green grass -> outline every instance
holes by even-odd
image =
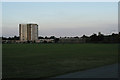
[[[112,64],[117,62],[118,48],[118,44],[3,44],[2,51],[3,49],[3,74],[3,78],[39,78],[55,76],[72,72],[84,70],[101,66],[106,65]]]

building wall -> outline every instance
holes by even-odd
[[[61,43],[85,43],[85,40],[81,38],[60,38],[58,42]]]
[[[31,41],[31,25],[29,23],[27,26],[27,31],[28,41]]]
[[[32,26],[31,24],[31,40],[34,41],[34,40],[38,40],[38,25],[33,24]]]
[[[20,40],[23,41],[27,41],[27,25],[25,24],[21,24],[19,25],[20,27],[20,34],[19,32],[20,36]]]
[[[23,41],[33,41],[38,40],[38,25],[36,24],[20,24],[19,26],[19,30],[20,40]]]

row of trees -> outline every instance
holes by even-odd
[[[8,37],[8,38],[6,37],[2,37],[2,40],[19,40],[20,39],[19,36],[15,36],[13,37]],[[55,39],[56,37],[55,36],[47,37],[48,36],[44,37],[40,36],[40,37],[37,38],[40,39]]]
[[[112,33],[112,35],[107,35],[101,34],[99,31],[98,35],[96,34],[90,35],[92,36],[88,36],[82,35],[84,36],[80,37],[86,40],[86,43],[120,43],[120,31],[118,34]]]
[[[5,37],[2,37],[2,40],[17,40],[21,39],[17,36],[13,36],[15,37],[7,37],[9,38]]]
[[[83,35],[82,37],[77,37],[79,36],[73,37],[71,38],[80,38],[84,39],[86,43],[120,43],[120,32],[117,34],[113,33],[110,35],[105,35],[100,33],[102,32],[97,33],[99,34],[95,34],[95,33],[90,36]],[[54,39],[56,43],[58,42],[61,37],[59,38],[54,37],[56,36],[46,37],[48,36],[44,37],[40,36],[40,37],[37,38],[40,39]],[[8,37],[10,38],[2,37],[2,40],[17,40],[21,39],[17,36],[13,36],[15,37]],[[65,37],[63,38],[67,38],[69,37]]]

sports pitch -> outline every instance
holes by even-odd
[[[3,74],[2,72],[3,78],[44,78],[56,76],[72,72],[80,71],[97,67],[112,64],[117,63],[118,59],[118,44],[3,44],[2,49],[3,68]]]

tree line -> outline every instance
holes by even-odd
[[[99,31],[98,35],[96,34],[92,34],[91,36],[87,36],[83,35],[81,38],[85,39],[86,43],[120,43],[120,31],[118,34],[112,33],[111,35],[107,35],[101,34]]]
[[[113,33],[110,35],[105,35],[100,32],[97,34],[93,33],[92,35],[88,36],[84,35],[81,37],[75,36],[77,37],[71,37],[74,38],[80,38],[84,40],[85,40],[86,43],[120,43],[120,31],[117,35],[117,33]],[[39,36],[38,39],[54,39],[56,43],[58,42],[61,37],[59,38],[58,38],[54,36],[49,37],[45,36],[46,37]],[[13,37],[7,37],[9,38],[5,37],[2,37],[2,40],[20,40],[20,37],[19,36],[15,36]],[[69,37],[65,37],[63,38],[67,38]]]

